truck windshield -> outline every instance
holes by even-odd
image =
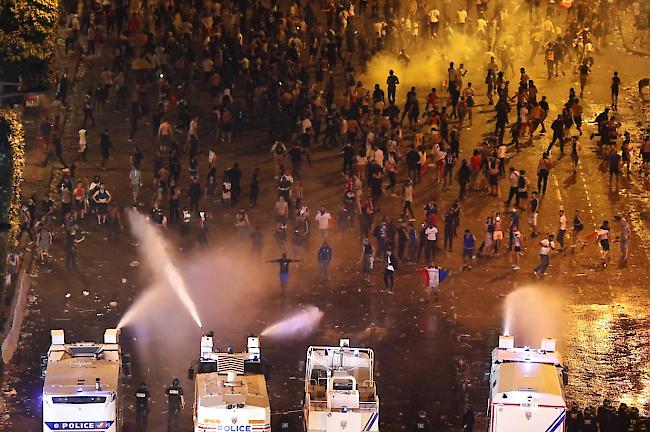
[[[53,397],[52,400],[54,404],[102,404],[106,402],[107,396],[62,396],[60,397]]]

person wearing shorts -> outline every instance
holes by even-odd
[[[463,251],[462,255],[463,265],[462,270],[466,269],[471,270],[471,262],[474,257],[474,251],[476,240],[474,235],[470,229],[466,229],[464,233],[463,240]]]
[[[523,237],[516,226],[513,229],[513,261],[512,266],[513,270],[520,270],[520,259],[522,254],[523,248]]]
[[[608,262],[610,259],[610,230],[609,223],[606,219],[601,226],[596,232],[598,241],[601,249],[601,263],[603,267],[606,267]]]

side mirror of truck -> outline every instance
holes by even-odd
[[[188,380],[193,380],[195,375],[195,371],[194,368],[189,368],[187,371],[187,376]]]
[[[41,378],[45,378],[46,372],[48,361],[48,355],[44,354],[40,354],[40,374]]]

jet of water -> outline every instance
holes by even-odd
[[[557,292],[546,286],[536,286],[517,289],[506,296],[503,307],[503,334],[514,336],[516,346],[528,346],[532,348],[539,348],[542,338],[559,338],[562,333],[562,312],[563,300]]]
[[[189,294],[188,288],[182,276],[174,264],[168,251],[166,243],[157,228],[152,225],[143,215],[134,210],[127,210],[132,232],[139,240],[141,244],[141,253],[144,257],[147,264],[156,275],[173,290],[198,327],[202,329],[202,323],[195,304]],[[135,315],[137,311],[133,309],[127,312],[120,322],[120,326],[127,324]],[[144,304],[149,302],[139,302],[140,305]]]
[[[265,337],[274,338],[279,338],[301,336],[305,336],[313,332],[323,316],[323,312],[318,308],[314,306],[309,306],[304,310],[270,326],[263,330],[260,335]]]

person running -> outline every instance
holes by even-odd
[[[286,253],[283,253],[281,258],[265,261],[268,263],[279,263],[279,278],[281,290],[281,294],[285,294],[288,283],[289,277],[289,267],[291,263],[295,263],[303,261],[300,259],[292,259],[288,258]]]
[[[547,269],[549,265],[549,255],[551,251],[555,249],[555,244],[553,240],[553,234],[549,234],[547,238],[540,241],[540,249],[539,253],[540,259],[540,264],[533,269],[533,273],[536,277],[541,275],[545,275]]]

